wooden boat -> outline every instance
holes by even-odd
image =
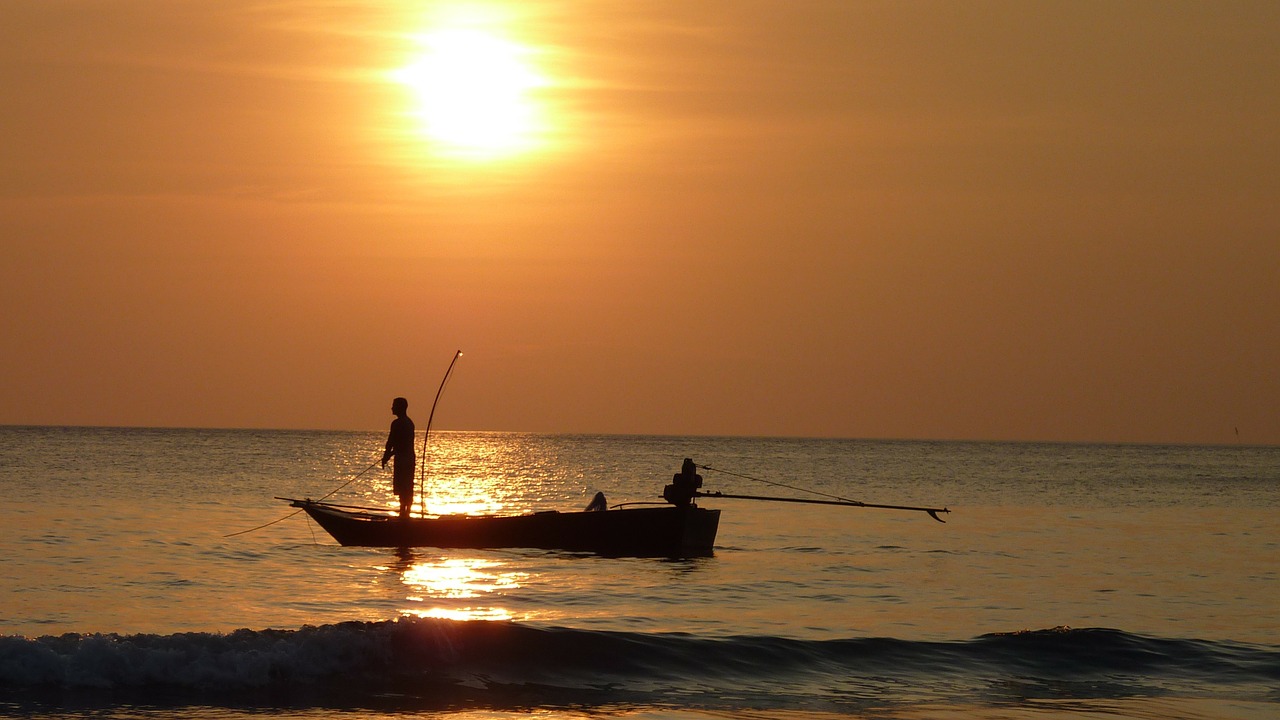
[[[608,508],[603,493],[598,493],[586,510],[573,512],[548,511],[517,515],[400,517],[375,508],[355,507],[305,499],[279,498],[304,511],[343,546],[468,548],[472,549],[527,548],[588,552],[608,556],[654,557],[692,557],[712,555],[721,511],[699,507],[693,502],[698,497],[790,502],[921,511],[941,522],[938,513],[950,512],[945,508],[869,504],[832,496],[832,500],[819,500],[700,492],[702,480],[693,461],[686,458],[681,470],[662,491],[666,506]]]
[[[499,548],[535,548],[583,552],[622,557],[694,557],[711,555],[718,527],[720,511],[688,505],[558,512],[554,511],[504,516],[449,515],[434,517],[401,517],[381,512],[308,500],[281,498],[304,511],[342,545],[376,547]]]
[[[712,555],[721,511],[697,507],[693,500],[702,481],[692,460],[686,458],[681,470],[664,489],[663,497],[670,505],[651,507],[609,507],[603,493],[598,493],[585,510],[573,512],[547,511],[505,516],[491,515],[399,516],[374,508],[341,505],[307,499],[279,498],[304,511],[343,546],[469,548],[473,549],[528,548],[586,552],[609,556],[655,557],[691,557]]]

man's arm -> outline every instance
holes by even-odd
[[[384,469],[388,461],[392,456],[395,448],[395,421],[393,421],[385,447],[384,453],[381,459],[381,465]]]

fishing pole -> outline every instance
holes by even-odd
[[[704,465],[699,468],[723,473],[744,479],[822,496],[832,499],[826,500],[728,494],[717,491],[709,493],[696,492],[694,497],[712,497],[769,501],[846,506],[880,509],[888,509],[925,512],[938,522],[945,523],[937,513],[950,513],[949,509],[945,507],[940,508],[867,503],[815,490],[749,476]]]
[[[436,408],[458,358],[462,356],[462,352],[459,348],[455,353],[443,377],[433,401],[422,443],[422,460],[419,466],[419,480],[418,494],[422,501],[422,516],[426,515],[424,483],[427,445]]]

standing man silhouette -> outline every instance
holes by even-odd
[[[414,474],[416,459],[414,451],[415,429],[414,423],[407,415],[407,400],[401,396],[393,400],[391,410],[395,417],[391,424],[384,454],[381,461],[382,467],[386,467],[388,460],[394,458],[393,473],[393,489],[399,499],[399,516],[405,519],[409,516],[413,500],[414,488]]]

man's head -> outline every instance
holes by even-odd
[[[407,399],[402,397],[398,397],[393,400],[391,411],[394,414],[398,416],[406,413],[408,405]]]

